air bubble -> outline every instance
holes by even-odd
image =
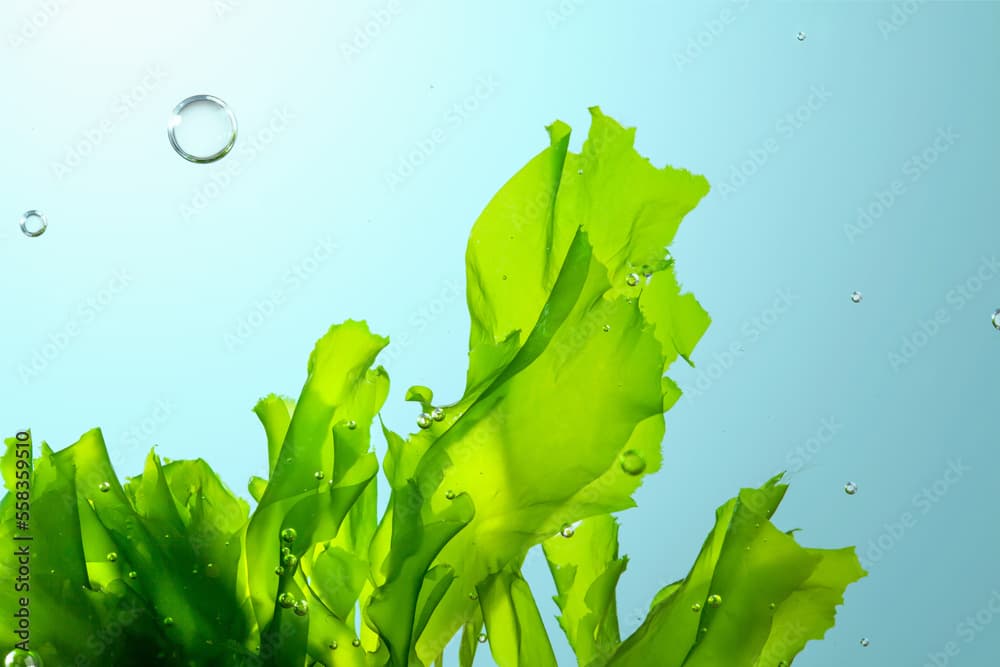
[[[29,210],[22,215],[19,222],[21,231],[28,237],[37,237],[43,234],[47,228],[47,219],[45,215],[37,210]]]
[[[865,637],[860,640],[860,645],[863,647],[868,647],[870,644],[870,640],[866,637]]]
[[[994,327],[998,330],[1000,330],[1000,309],[997,309],[992,316],[992,323]]]
[[[347,428],[351,430],[355,430],[357,427],[357,423],[356,421],[352,419],[347,422]]]
[[[4,667],[42,667],[43,664],[40,656],[33,651],[29,651],[21,649],[15,649],[6,654],[3,663]]]
[[[109,482],[105,481],[106,482],[101,482],[98,487],[101,492],[107,492],[110,490],[111,486]]]
[[[308,602],[305,600],[300,600],[295,603],[293,609],[295,614],[299,616],[303,616],[307,615],[308,611]]]
[[[432,422],[431,416],[426,413],[421,413],[417,419],[417,424],[419,428],[423,429],[427,429],[431,426]]]
[[[797,40],[799,41],[803,41],[807,38],[805,33],[801,31],[797,33]]]
[[[850,495],[854,495],[857,491],[859,487],[853,482],[847,482],[844,486],[844,490],[846,494]]]
[[[360,647],[361,645],[360,639],[356,638],[352,641],[352,646],[356,648]]]
[[[109,552],[106,557],[107,561],[111,562],[115,562],[118,560],[118,556],[116,552]]]
[[[297,536],[297,534],[294,528],[286,528],[280,532],[280,537],[283,542],[290,544],[294,542]]]
[[[445,416],[444,410],[441,408],[435,408],[431,413],[431,418],[435,421],[439,422],[444,420]]]
[[[174,109],[168,121],[168,138],[175,151],[186,160],[196,163],[210,163],[219,160],[231,151],[237,138],[237,122],[234,114],[225,102],[218,98],[210,95],[195,95],[180,102]]]
[[[331,650],[337,650],[338,646],[338,642],[334,641],[329,642],[328,647]]]
[[[484,633],[480,633],[478,637],[478,641],[481,645],[486,643],[488,638],[486,634]]]
[[[630,273],[626,279],[626,284],[631,287],[638,285],[640,278],[638,274],[634,273]]]
[[[707,601],[708,605],[714,608],[720,607],[722,603],[722,599],[721,595],[713,594],[708,597]]]
[[[128,577],[131,579],[137,579],[138,575],[138,573],[137,572],[133,570],[128,572]]]
[[[602,330],[605,332],[609,332],[611,328],[609,324],[605,324],[604,326],[603,324]]]
[[[620,466],[625,473],[635,476],[645,472],[646,464],[642,456],[634,450],[628,450],[621,455],[620,462]]]
[[[314,478],[317,480],[322,480],[325,476],[323,472],[321,471],[316,471],[314,474]]]
[[[174,620],[172,617],[168,616],[163,619],[163,623],[164,625],[169,627],[174,625]]]
[[[456,495],[453,490],[447,490],[445,494],[446,499],[450,500],[454,499]]]
[[[565,524],[560,531],[560,535],[565,538],[570,538],[574,536],[575,530],[573,526],[569,524]]]
[[[700,603],[695,602],[691,607],[692,612],[696,613],[701,611],[702,607]]]
[[[851,301],[856,304],[862,302],[863,296],[859,291],[854,291],[851,295]]]
[[[296,602],[293,595],[287,592],[286,592],[279,595],[277,600],[279,605],[283,608],[288,609],[293,608]]]

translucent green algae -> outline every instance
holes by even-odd
[[[520,570],[528,550],[541,544],[556,583],[560,625],[583,667],[647,665],[752,667],[790,663],[809,640],[824,636],[847,585],[864,575],[852,550],[806,550],[769,521],[785,490],[776,477],[759,489],[745,489],[718,510],[714,527],[688,576],[657,593],[644,624],[622,642],[614,592],[628,561],[618,553],[616,512],[635,506],[631,496],[646,476],[660,469],[665,413],[681,394],[664,372],[679,357],[688,361],[710,319],[691,294],[681,293],[667,249],[682,219],[709,190],[704,178],[671,168],[657,169],[633,149],[634,132],[593,109],[590,135],[579,155],[568,151],[570,128],[559,122],[549,128],[550,144],[497,192],[472,229],[466,260],[471,332],[466,390],[458,401],[440,406],[427,386],[412,387],[405,398],[420,403],[424,416],[417,431],[403,438],[378,422],[388,447],[380,466],[392,490],[384,516],[377,515],[375,478],[380,467],[369,437],[389,389],[388,374],[374,362],[389,341],[355,320],[334,326],[315,344],[299,399],[268,395],[254,408],[266,433],[269,475],[249,483],[258,508],[251,514],[203,460],[163,463],[152,451],[142,474],[121,485],[111,468],[102,436],[96,429],[57,454],[43,444],[33,479],[32,646],[51,664],[415,666],[441,664],[444,647],[461,632],[459,663],[470,666],[478,650],[489,650],[500,666],[544,667],[557,664],[535,599]],[[12,537],[14,502],[10,493],[0,506],[0,531]],[[12,613],[18,601],[9,587],[0,591],[0,613]],[[2,461],[7,488],[13,490],[13,443]],[[9,579],[18,563],[5,553],[0,566]]]

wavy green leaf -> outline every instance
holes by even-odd
[[[717,510],[715,527],[708,537],[689,575],[681,582],[669,585],[657,598],[644,624],[622,644],[607,665],[614,667],[648,666],[649,656],[657,656],[657,663],[664,667],[767,666],[791,663],[809,639],[819,639],[834,622],[835,609],[848,585],[865,575],[852,549],[832,550],[806,549],[798,545],[792,536],[779,530],[769,521],[787,489],[778,475],[759,489],[746,489]]]

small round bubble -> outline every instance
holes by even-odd
[[[307,615],[308,611],[308,602],[305,600],[300,600],[296,602],[293,608],[295,614],[299,616],[303,616]]]
[[[691,608],[692,612],[696,613],[701,611],[702,607],[700,603],[696,602],[692,604]]]
[[[290,593],[286,592],[279,595],[277,600],[279,605],[283,608],[289,609],[295,606],[296,601]]]
[[[992,323],[995,329],[1000,330],[1000,309],[997,309],[992,316]]]
[[[444,410],[441,408],[435,408],[431,413],[432,420],[439,422],[444,420],[445,416]]]
[[[631,287],[638,285],[640,278],[637,273],[630,273],[626,278],[626,284]]]
[[[137,579],[138,575],[138,573],[137,572],[133,570],[128,572],[128,577],[131,579]]]
[[[855,495],[859,487],[853,482],[848,481],[844,486],[844,490],[847,495]]]
[[[235,144],[238,130],[235,115],[225,102],[213,95],[196,95],[183,100],[175,106],[168,120],[168,138],[175,151],[186,160],[196,163],[211,163],[225,157],[232,149]]]
[[[854,291],[851,295],[851,301],[856,304],[861,302],[863,300],[863,296],[859,291]]]
[[[721,595],[713,594],[708,597],[707,601],[708,605],[714,608],[720,607],[722,603],[722,599]]]
[[[806,38],[806,33],[799,31],[796,36],[798,41],[804,41]]]
[[[286,528],[280,532],[280,537],[283,542],[290,544],[294,542],[297,536],[297,534],[294,528]]]
[[[347,422],[347,427],[351,430],[355,430],[357,427],[357,423],[356,421],[352,419]]]
[[[860,640],[860,645],[863,647],[868,647],[870,644],[870,640],[866,637],[865,637]]]
[[[47,219],[45,215],[37,210],[29,210],[23,214],[19,221],[19,225],[22,233],[29,237],[37,237],[43,234],[47,228]]]
[[[110,562],[115,562],[118,560],[118,556],[116,552],[109,552],[106,557],[106,559]]]
[[[4,667],[42,667],[43,663],[41,657],[33,651],[25,650],[17,648],[7,653],[4,659]]]
[[[620,465],[623,471],[627,474],[635,476],[643,473],[646,467],[646,464],[642,456],[634,450],[628,450],[621,455],[620,461]]]
[[[487,643],[486,642],[488,638],[485,633],[480,633],[478,637],[478,642],[481,644]]]
[[[360,639],[356,638],[352,641],[352,645],[356,648],[361,646],[361,644]]]
[[[570,538],[574,536],[575,530],[573,526],[569,524],[565,524],[560,531],[560,535],[565,538]]]
[[[106,481],[100,483],[99,487],[98,487],[100,491],[105,493],[109,491],[111,487],[110,483]]]
[[[417,424],[419,428],[424,429],[428,429],[432,423],[432,419],[430,415],[426,413],[421,413],[417,419]]]
[[[317,480],[322,480],[325,476],[323,472],[324,471],[318,471],[314,472],[314,478]]]

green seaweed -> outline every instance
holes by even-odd
[[[32,647],[49,665],[233,665],[399,667],[442,665],[444,648],[460,632],[459,665],[471,666],[477,651],[487,649],[502,667],[543,667],[557,663],[536,599],[520,571],[528,551],[541,545],[556,585],[559,622],[582,667],[648,665],[752,667],[787,663],[831,626],[846,587],[864,575],[852,550],[805,549],[770,522],[786,488],[777,476],[758,489],[745,489],[718,509],[715,525],[688,575],[657,593],[644,623],[623,641],[614,590],[629,561],[619,554],[617,519],[611,515],[634,506],[631,494],[660,466],[665,414],[681,395],[665,372],[678,357],[688,362],[710,319],[692,295],[681,291],[668,248],[682,219],[709,192],[706,180],[683,170],[654,167],[634,150],[634,134],[594,108],[589,136],[579,154],[569,151],[570,129],[558,121],[548,128],[550,143],[497,193],[472,228],[466,257],[470,334],[467,386],[458,401],[436,405],[431,388],[415,385],[405,395],[424,410],[418,431],[402,437],[380,421],[390,381],[375,359],[389,342],[355,320],[334,326],[316,343],[298,399],[268,395],[254,407],[267,437],[268,477],[250,480],[254,512],[201,460],[164,462],[152,451],[140,476],[118,483],[99,429],[57,453],[44,444],[31,474],[33,553],[31,585]],[[18,479],[17,444],[12,438],[0,465],[8,492],[0,505],[0,534],[14,538]],[[392,490],[384,515],[377,515],[375,478],[380,467],[369,438],[376,420],[388,447],[380,466]],[[0,594],[0,613],[11,619],[21,594],[6,586]],[[17,575],[18,560],[5,551],[0,570],[9,581]]]

